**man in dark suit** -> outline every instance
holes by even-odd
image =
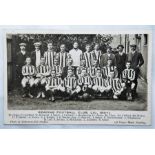
[[[116,66],[116,60],[115,56],[112,52],[112,48],[113,47],[109,46],[107,48],[107,53],[101,55],[100,64],[101,68],[102,67],[106,66],[109,59],[113,60],[112,61],[112,65],[115,66]]]
[[[21,81],[23,77],[22,74],[22,67],[23,65],[24,67],[26,58],[28,55],[25,49],[26,49],[26,43],[20,43],[19,46],[20,46],[20,50],[17,54],[16,59],[16,67],[17,79],[18,83],[17,81],[18,85]]]
[[[31,53],[32,66],[33,65],[37,67],[40,65],[40,60],[42,56],[42,53],[40,49],[41,43],[39,42],[35,42],[37,43],[34,43],[35,49],[36,50]]]
[[[140,67],[144,64],[144,60],[142,54],[137,51],[137,45],[133,44],[129,46],[131,47],[131,51],[132,52],[128,52],[130,53],[127,55],[127,60],[131,62],[131,69],[132,67],[135,71],[135,82],[134,80],[135,83],[135,87],[134,92],[136,95],[136,91],[138,83],[138,78],[140,71]]]
[[[122,72],[125,68],[126,62],[126,55],[123,51],[124,47],[123,45],[118,45],[117,47],[118,53],[115,55],[116,59],[116,65],[118,72],[118,78],[121,78]]]

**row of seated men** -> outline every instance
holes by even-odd
[[[23,78],[21,82],[24,92],[23,97],[38,98],[42,97],[43,98],[47,98],[53,102],[58,98],[62,97],[62,100],[82,100],[86,101],[97,98],[134,100],[134,92],[135,82],[134,84],[135,76],[135,71],[131,67],[131,63],[126,61],[126,69],[123,70],[122,74],[119,79],[118,76],[117,67],[112,65],[112,60],[109,58],[106,66],[102,67],[98,67],[96,59],[91,67],[86,67],[86,63],[85,59],[81,60],[81,65],[75,69],[72,65],[73,61],[70,55],[68,55],[67,60],[67,66],[62,69],[59,65],[59,60],[55,57],[53,67],[49,67],[49,66],[45,64],[45,58],[41,56],[40,65],[37,67],[31,65],[31,58],[29,57],[26,58],[26,64],[22,68],[22,72]]]

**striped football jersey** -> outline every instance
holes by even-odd
[[[36,69],[37,73],[41,74],[45,74],[49,72],[50,72],[50,67],[47,65],[39,65]]]
[[[81,85],[92,85],[92,80],[90,76],[83,76],[85,77],[80,77],[78,80],[78,84]]]
[[[86,53],[82,53],[80,57],[81,60],[85,60],[86,62],[86,67],[91,67],[92,65],[92,57],[91,53],[85,52]]]
[[[55,70],[57,76],[58,75],[62,73],[62,68],[58,65],[54,65],[51,70]]]
[[[47,51],[44,53],[45,63],[45,64],[51,67],[54,65],[54,60],[56,53],[55,51]]]
[[[93,84],[100,87],[107,87],[107,81],[101,77],[96,77],[94,78],[93,79]]]
[[[57,55],[59,59],[59,66],[63,68],[67,66],[67,57],[68,53],[66,52],[61,52],[57,53]]]
[[[48,77],[47,84],[52,87],[57,87],[62,84],[62,79],[58,77],[52,78],[54,77],[50,77],[49,79]]]
[[[95,67],[90,67],[90,75],[91,77],[96,76],[97,70],[99,68]]]
[[[107,80],[107,84],[111,86],[114,93],[117,91],[119,91],[122,87],[122,86],[121,82],[119,78],[113,78],[115,79],[108,78]]]
[[[68,75],[64,80],[64,84],[66,88],[75,89],[77,86],[77,80],[75,76],[69,77]]]
[[[22,68],[22,75],[25,76],[33,76],[35,73],[35,67],[32,65],[24,65]]]
[[[102,53],[99,49],[98,51],[93,50],[91,53],[93,61],[96,60],[97,60],[98,64],[99,66],[100,64],[100,60]]]
[[[133,81],[135,78],[135,73],[134,69],[127,69],[123,70],[122,74],[122,78],[125,80],[128,80]]]
[[[117,70],[116,66],[106,66],[102,68],[102,71],[103,77],[108,77],[110,72],[115,72],[115,76],[117,74]]]

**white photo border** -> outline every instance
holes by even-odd
[[[150,125],[152,124],[151,115],[152,110],[151,109],[151,103],[152,83],[152,34],[152,30],[139,29],[131,30],[132,29],[126,30],[122,30],[118,29],[112,30],[102,30],[104,31],[98,30],[91,30],[93,31],[82,29],[84,30],[75,30],[71,28],[62,30],[56,29],[52,29],[46,30],[48,29],[42,29],[42,27],[38,27],[38,29],[26,29],[24,26],[23,29],[5,29],[3,30],[4,46],[4,73],[4,123],[7,124],[95,124],[114,125]],[[7,53],[6,38],[6,34],[23,34],[21,33],[26,34],[26,33],[33,34],[33,33],[40,34],[67,34],[149,34],[148,47],[148,67],[147,65],[148,71],[147,75],[148,79],[148,83],[147,94],[148,92],[147,98],[148,96],[147,103],[147,111],[119,111],[103,110],[104,112],[108,112],[120,114],[141,114],[145,115],[144,123],[134,124],[129,124],[126,122],[122,124],[123,123],[116,123],[116,120],[111,120],[105,123],[103,120],[103,122],[95,121],[75,121],[77,122],[69,121],[53,121],[46,123],[39,123],[39,121],[35,123],[32,120],[32,123],[22,123],[17,121],[16,123],[10,123],[10,119],[9,121],[8,116],[9,114],[18,113],[22,114],[29,113],[38,113],[38,111],[36,110],[8,110],[7,103],[7,94],[8,96],[7,89]],[[100,111],[98,110],[89,110],[91,113],[91,111]],[[48,111],[57,111],[55,110],[47,110]],[[65,111],[63,110],[57,110],[59,111]],[[87,112],[88,110],[83,110]],[[47,111],[45,110],[43,110],[43,111]],[[80,110],[80,111],[84,111],[82,110]],[[71,110],[66,110],[69,111]]]

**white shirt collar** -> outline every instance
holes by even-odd
[[[110,57],[111,53],[107,53],[108,57]]]
[[[122,57],[123,53],[124,52],[119,52],[119,56],[120,54]]]
[[[24,56],[26,53],[26,51],[21,50],[21,52]]]

